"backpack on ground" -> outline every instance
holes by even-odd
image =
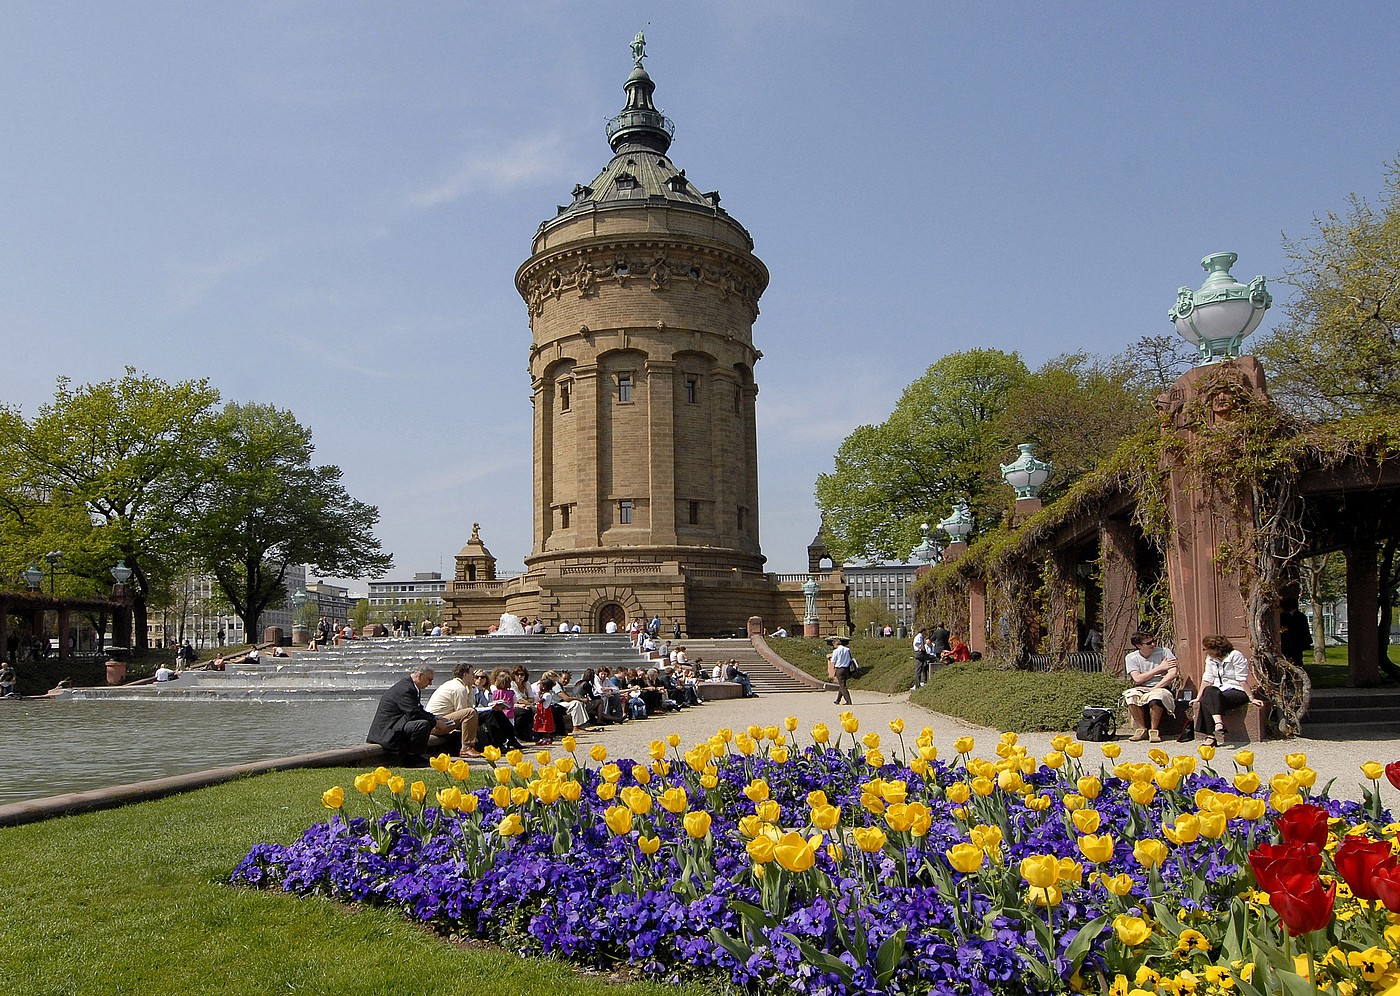
[[[1113,709],[1085,706],[1081,717],[1075,729],[1075,738],[1082,742],[1103,742],[1113,739],[1116,734],[1116,717]]]

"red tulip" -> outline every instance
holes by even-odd
[[[1375,886],[1377,868],[1385,862],[1394,863],[1391,847],[1388,842],[1352,836],[1344,839],[1334,854],[1334,863],[1337,871],[1350,887],[1357,898],[1373,901],[1380,898]]]
[[[1270,894],[1270,904],[1283,922],[1290,936],[1296,936],[1323,928],[1330,922],[1335,898],[1336,884],[1332,884],[1324,889],[1315,875],[1284,875]]]
[[[1287,875],[1309,875],[1315,878],[1320,871],[1322,863],[1321,851],[1310,844],[1287,843],[1277,845],[1264,843],[1248,853],[1248,858],[1257,883],[1262,890],[1272,893],[1280,879]]]
[[[1290,808],[1277,819],[1276,825],[1285,843],[1310,843],[1322,849],[1326,846],[1329,836],[1328,826],[1329,814],[1323,809],[1313,804],[1301,803]]]
[[[1385,767],[1385,772],[1386,776],[1390,782],[1395,788],[1400,789],[1400,759],[1389,763]]]
[[[1400,862],[1392,860],[1376,867],[1375,874],[1374,886],[1379,898],[1391,913],[1400,913]]]

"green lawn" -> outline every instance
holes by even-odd
[[[327,815],[319,803],[322,790],[337,783],[348,787],[357,769],[294,770],[246,779],[154,802],[0,830],[0,925],[0,993],[45,996],[52,994],[331,994],[490,993],[643,996],[696,996],[714,989],[613,982],[605,977],[580,973],[564,962],[522,958],[491,947],[454,945],[392,911],[234,888],[222,883],[252,844],[288,841]]]
[[[914,672],[912,640],[863,638],[855,636],[850,643],[852,654],[862,667],[871,669],[869,673],[849,683],[852,688],[892,694],[909,691],[913,684]],[[783,638],[766,638],[770,647],[785,660],[810,674],[827,681],[826,656],[830,649],[821,639]]]
[[[1312,663],[1313,653],[1310,649],[1305,654],[1305,668],[1311,679],[1314,687],[1325,688],[1334,688],[1347,687],[1348,669],[1348,645],[1328,646],[1325,651],[1326,664],[1320,665]]]

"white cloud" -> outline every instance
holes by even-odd
[[[455,168],[444,178],[409,193],[406,199],[409,206],[425,209],[447,204],[472,194],[485,191],[502,191],[528,185],[542,179],[566,175],[572,167],[560,135],[556,130],[526,137],[499,147],[486,147],[493,140],[483,139],[480,146],[467,150],[461,157]]]
[[[196,306],[209,292],[231,275],[254,268],[272,256],[272,249],[262,244],[229,250],[217,258],[203,263],[171,263],[172,278],[169,293],[171,311],[177,314],[185,313]]]

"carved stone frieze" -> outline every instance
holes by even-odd
[[[532,319],[543,314],[547,303],[570,293],[582,298],[595,297],[608,288],[626,289],[634,279],[643,280],[653,292],[664,293],[681,283],[708,286],[715,289],[723,301],[736,296],[747,305],[754,319],[759,314],[758,299],[762,289],[756,279],[717,254],[677,251],[674,246],[659,247],[636,246],[604,247],[559,258],[521,275],[520,285]]]

